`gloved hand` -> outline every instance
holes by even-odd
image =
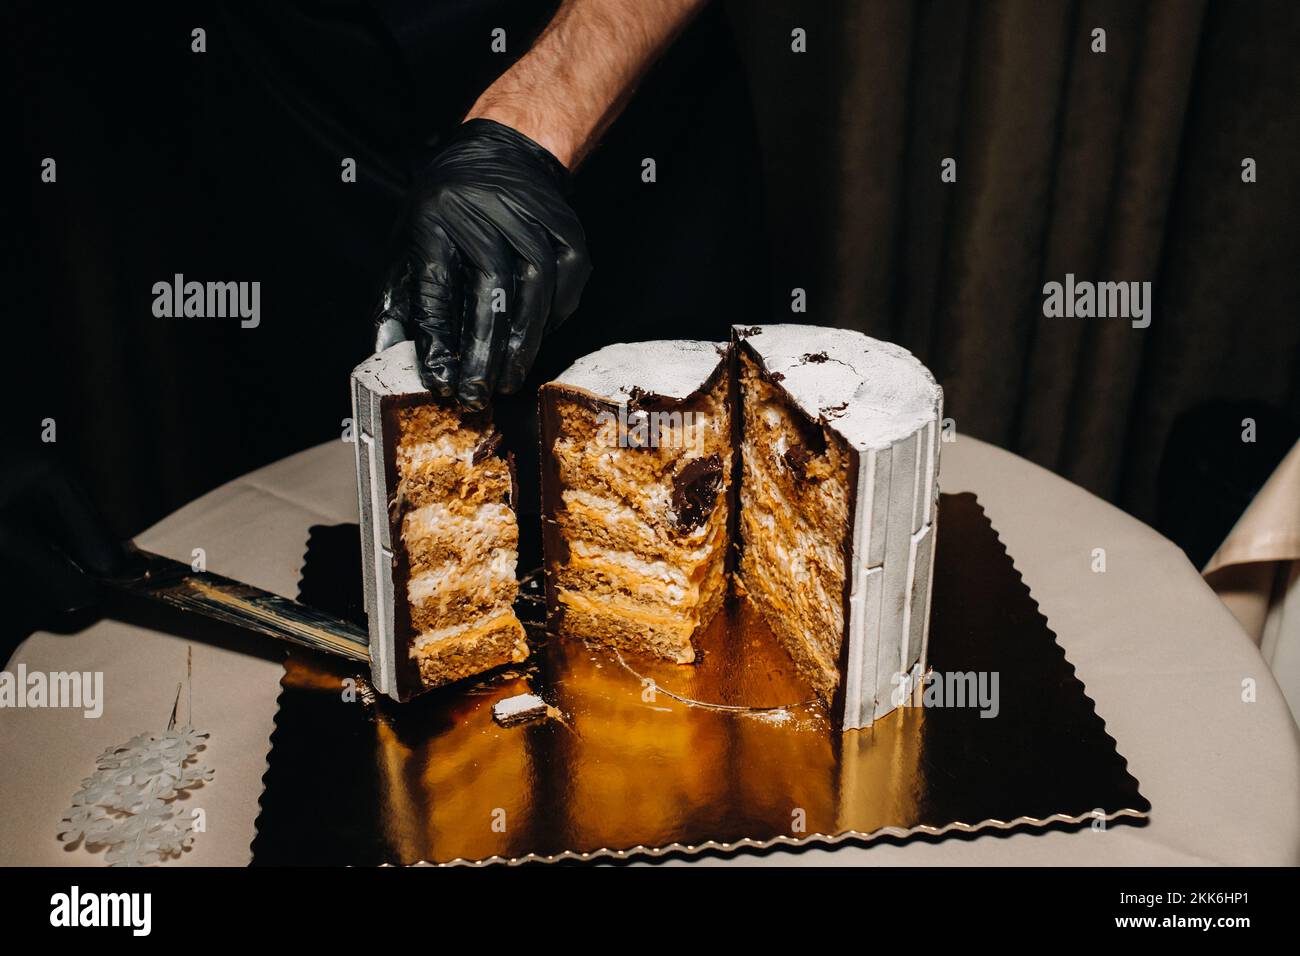
[[[377,351],[411,336],[415,339],[421,379],[434,395],[457,398],[463,407],[474,411],[486,407],[494,390],[517,392],[535,359],[543,336],[574,312],[591,269],[583,229],[564,196],[570,174],[551,153],[516,130],[490,120],[476,119],[463,123],[415,177],[407,251],[393,270],[375,314]]]
[[[96,607],[99,598],[96,577],[130,571],[134,554],[114,537],[82,487],[52,459],[15,453],[0,469],[0,587],[7,616],[21,618],[34,625],[45,624],[57,614]]]

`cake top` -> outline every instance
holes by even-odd
[[[419,378],[414,342],[405,340],[365,360],[353,370],[352,377],[370,391],[382,395],[400,395],[429,393]]]
[[[930,371],[906,349],[851,330],[808,325],[733,326],[735,334],[757,353],[768,373],[776,377],[793,402],[812,419],[823,421],[857,449],[884,448],[936,418],[943,393]]]
[[[556,379],[555,383],[585,390],[613,403],[627,403],[642,394],[652,394],[669,399],[684,400],[699,390],[715,372],[727,349],[724,343],[688,340],[662,340],[645,342],[613,344],[580,358]]]

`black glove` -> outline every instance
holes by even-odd
[[[394,268],[375,316],[378,350],[414,336],[422,381],[436,396],[457,398],[467,410],[485,408],[493,391],[517,392],[535,359],[543,336],[574,312],[591,269],[583,229],[564,197],[569,173],[552,154],[516,130],[490,120],[478,119],[462,123],[436,155],[416,173],[406,255]]]
[[[16,454],[0,467],[0,593],[4,596],[5,613],[23,618],[35,625],[46,625],[56,614],[96,607],[98,603],[97,577],[127,572],[135,560],[133,553],[115,538],[82,487],[52,459]]]

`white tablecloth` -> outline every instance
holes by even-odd
[[[943,448],[941,486],[945,492],[976,492],[1154,808],[1148,827],[1116,825],[1105,831],[1027,833],[895,846],[852,847],[695,861],[695,865],[1300,864],[1300,733],[1261,655],[1179,549],[1138,521],[1035,465],[964,435]],[[211,645],[106,620],[76,635],[34,634],[18,648],[6,669],[103,671],[106,703],[102,717],[88,720],[75,710],[0,709],[0,865],[88,864],[103,859],[80,848],[69,852],[55,839],[60,816],[100,751],[141,731],[164,728],[190,645],[194,653],[194,723],[212,734],[205,758],[217,773],[213,782],[195,793],[192,804],[206,810],[207,828],[181,862],[196,865],[240,865],[248,863],[281,676],[277,645],[249,640],[264,653]],[[209,569],[294,597],[310,525],[356,521],[351,446],[338,442],[305,451],[217,488],[138,537],[143,547],[189,562],[194,548],[204,548]],[[1105,548],[1106,572],[1093,572],[1093,549]],[[1243,700],[1246,681],[1254,681],[1254,700]]]

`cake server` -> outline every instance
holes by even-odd
[[[133,548],[139,559],[129,576],[105,578],[105,583],[116,590],[135,595],[271,637],[356,661],[369,663],[368,636],[365,631],[346,621],[321,612],[296,601],[211,572],[194,570],[190,565],[138,548]]]

